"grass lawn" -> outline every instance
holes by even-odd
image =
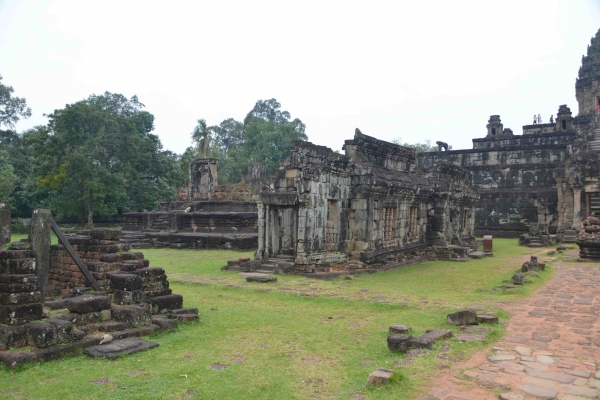
[[[252,254],[247,252],[155,249],[145,249],[144,253],[152,265],[167,269],[173,292],[184,295],[184,306],[200,308],[200,322],[180,326],[179,331],[150,338],[160,343],[159,348],[113,360],[90,359],[84,356],[22,367],[15,371],[0,368],[0,396],[17,399],[51,398],[62,399],[179,399],[192,398],[215,399],[341,399],[356,398],[379,399],[411,399],[419,396],[431,376],[439,372],[449,363],[467,358],[472,352],[493,344],[503,333],[502,325],[493,326],[486,342],[465,344],[450,338],[448,346],[437,345],[432,351],[413,357],[389,352],[386,345],[387,329],[392,324],[411,325],[415,336],[430,328],[459,330],[446,324],[446,313],[478,303],[495,312],[497,303],[517,301],[530,293],[552,274],[551,268],[535,282],[512,293],[495,292],[490,289],[510,277],[526,256],[536,250],[516,246],[517,240],[495,239],[493,257],[467,262],[430,262],[380,274],[365,274],[350,280],[319,281],[297,276],[279,276],[275,284],[249,284],[234,272],[220,270],[227,260]],[[365,388],[366,377],[378,367],[392,368],[399,373],[399,379],[386,387]],[[509,317],[500,311],[501,320]]]

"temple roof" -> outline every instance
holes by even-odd
[[[587,49],[587,55],[582,57],[582,65],[579,70],[578,77],[576,81],[576,89],[579,89],[592,86],[592,81],[600,81],[600,29],[591,40],[591,42]]]

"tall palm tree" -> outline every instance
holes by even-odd
[[[196,145],[196,149],[197,153],[205,158],[207,157],[207,152],[209,145],[210,135],[211,129],[208,127],[205,119],[199,119],[196,126],[191,134],[192,140]]]

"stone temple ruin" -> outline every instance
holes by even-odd
[[[560,105],[554,122],[523,126],[523,135],[515,135],[511,130],[504,127],[498,115],[491,116],[488,122],[486,137],[473,139],[473,149],[440,152],[420,153],[418,163],[425,172],[435,167],[442,161],[465,168],[473,173],[474,185],[479,188],[480,199],[475,208],[475,232],[476,236],[489,235],[496,237],[521,237],[521,242],[531,246],[548,245],[558,238],[565,242],[574,242],[578,231],[583,228],[582,221],[593,213],[600,214],[600,126],[596,108],[600,103],[600,30],[588,46],[587,55],[582,57],[582,63],[575,86],[579,112],[575,117],[566,105]]]
[[[131,352],[158,345],[138,338],[177,327],[178,321],[198,320],[198,309],[183,309],[183,296],[172,293],[164,269],[150,266],[142,253],[129,251],[129,245],[119,243],[121,230],[94,230],[64,237],[47,210],[34,210],[30,234],[28,240],[11,243],[10,250],[4,250],[5,243],[0,243],[0,362],[12,368],[24,363],[49,360],[75,354],[82,349],[89,355],[112,357],[116,353]],[[10,211],[0,210],[0,230],[10,225]],[[50,245],[50,229],[52,225],[62,244]],[[110,334],[110,340],[116,339],[113,346],[96,346],[105,339],[104,335]]]
[[[389,269],[433,259],[468,259],[468,253],[476,247],[473,228],[474,212],[479,196],[471,181],[471,172],[449,163],[441,162],[425,173],[416,167],[416,150],[373,138],[362,133],[357,129],[353,140],[347,140],[344,145],[345,155],[339,154],[328,148],[301,141],[294,142],[290,156],[283,160],[273,178],[253,183],[252,197],[258,207],[258,249],[255,260],[241,265],[242,269],[291,273],[325,274],[325,277],[371,270]]]

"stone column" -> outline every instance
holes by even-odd
[[[9,210],[0,210],[0,250],[4,249],[5,245],[11,242],[11,214]]]
[[[41,296],[41,301],[44,305],[46,295],[45,288],[46,290],[50,264],[50,240],[52,217],[50,210],[44,209],[35,209],[33,212],[30,237],[32,252],[36,262],[36,268]]]
[[[265,218],[265,247],[264,258],[268,258],[270,254],[270,239],[269,235],[270,231],[270,209],[269,205],[266,205]]]
[[[256,201],[258,212],[258,249],[256,254],[256,258],[263,259],[264,252],[265,246],[265,209],[262,202]]]
[[[581,187],[574,187],[573,190],[573,229],[579,230],[582,228],[581,223]]]

